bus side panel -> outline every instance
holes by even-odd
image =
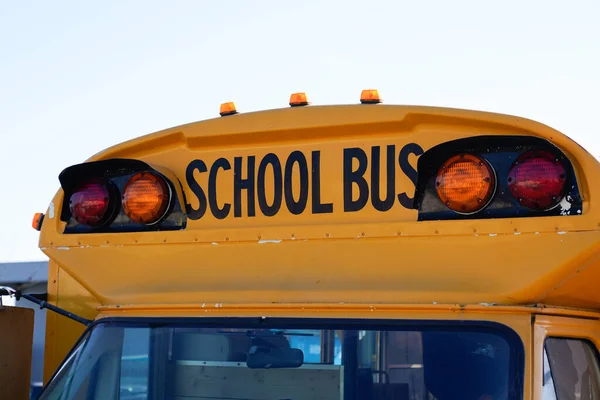
[[[94,319],[98,313],[97,308],[99,304],[95,297],[54,261],[50,259],[48,267],[48,302],[88,319]],[[46,331],[44,361],[44,384],[49,380],[85,329],[84,325],[52,312],[48,312],[46,320]]]
[[[565,275],[561,276],[557,283],[553,286],[552,290],[547,292],[546,297],[539,300],[546,304],[567,304],[571,307],[586,309],[584,308],[600,309],[600,297],[596,295],[598,292],[597,288],[600,281],[600,241],[596,241],[596,245],[586,251],[581,252],[574,261],[573,264],[577,266],[576,271],[563,271]]]

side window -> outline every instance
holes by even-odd
[[[120,380],[120,399],[148,399],[149,373],[150,333],[150,328],[129,328],[124,331],[123,344],[121,357]]]
[[[544,347],[543,400],[600,400],[600,370],[598,364],[598,353],[593,344],[585,340],[561,338],[547,338]]]

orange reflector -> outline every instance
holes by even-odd
[[[221,104],[220,109],[220,115],[223,116],[232,115],[237,113],[236,107],[234,102],[229,102]]]
[[[42,213],[35,213],[32,222],[32,226],[35,230],[40,231],[41,229],[42,224],[44,216],[44,214]]]
[[[122,204],[126,215],[133,221],[149,225],[156,223],[165,215],[170,202],[170,190],[164,179],[148,172],[143,172],[135,175],[127,182],[122,199]]]
[[[305,93],[295,93],[290,96],[290,98],[289,105],[293,107],[300,106],[305,106],[309,104]]]
[[[374,89],[368,89],[362,91],[360,100],[362,104],[377,104],[382,102],[380,98],[378,90]]]
[[[443,203],[452,210],[459,213],[469,214],[479,211],[488,204],[495,190],[495,176],[493,170],[486,161],[481,158],[467,154],[461,154],[451,158],[438,170],[436,178],[436,188],[438,196]]]

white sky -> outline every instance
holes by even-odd
[[[0,168],[2,180],[0,199],[0,262],[45,259],[37,245],[38,235],[30,226],[33,213],[44,211],[59,186],[57,176],[62,169],[118,142],[176,125],[217,116],[220,102],[235,101],[241,111],[286,107],[291,92],[306,91],[312,104],[357,103],[361,89],[377,87],[386,103],[450,106],[508,113],[538,120],[566,133],[596,155],[600,155],[599,130],[595,114],[600,104],[600,1],[505,0],[501,1],[374,1],[235,1],[54,1],[0,0]]]

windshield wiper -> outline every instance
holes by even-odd
[[[37,294],[24,294],[14,289],[7,287],[0,287],[0,296],[14,296],[18,302],[22,298],[34,303],[40,306],[40,309],[48,309],[60,315],[64,316],[80,323],[88,327],[93,321],[84,318],[79,316],[59,307],[53,305],[47,302],[47,293]]]

